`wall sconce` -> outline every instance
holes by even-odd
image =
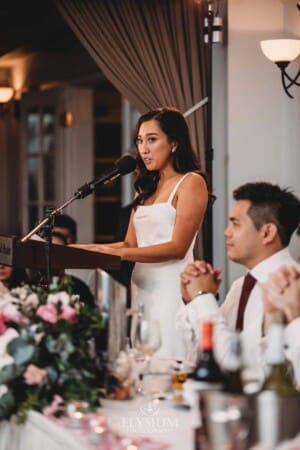
[[[281,72],[281,77],[284,90],[289,97],[293,98],[289,91],[290,87],[294,85],[300,86],[300,82],[297,82],[300,75],[300,69],[298,72],[294,78],[293,78],[287,73],[286,69],[290,62],[298,57],[300,53],[300,39],[274,39],[272,40],[265,40],[260,43],[263,54],[270,60],[276,64],[280,68]]]
[[[14,93],[14,89],[11,87],[0,87],[0,103],[6,103],[10,101],[13,97]]]

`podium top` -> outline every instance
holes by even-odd
[[[0,264],[22,268],[43,269],[47,268],[46,249],[47,243],[34,240],[29,240],[25,242],[21,242],[16,236],[0,236]],[[100,268],[106,270],[118,270],[120,267],[120,257],[112,255],[79,249],[68,246],[52,244],[51,265],[53,269],[78,268],[84,269],[95,268]]]

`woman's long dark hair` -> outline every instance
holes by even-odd
[[[134,136],[136,144],[140,128],[142,123],[152,120],[156,121],[163,132],[167,135],[170,142],[176,142],[176,151],[171,154],[173,168],[176,172],[184,174],[193,171],[198,173],[206,179],[205,175],[201,169],[197,156],[192,147],[188,127],[183,115],[177,109],[165,107],[150,111],[139,117]],[[138,151],[137,153],[137,175],[134,186],[138,194],[134,202],[135,206],[142,203],[156,191],[159,178],[159,172],[147,170]]]

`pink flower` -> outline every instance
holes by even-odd
[[[46,304],[48,305],[43,305],[38,308],[37,311],[37,315],[43,319],[44,321],[49,323],[54,324],[57,322],[58,318],[57,312],[55,306],[52,304]]]
[[[7,329],[7,327],[5,323],[6,319],[7,318],[3,315],[4,314],[0,312],[0,335],[3,335]]]
[[[75,323],[77,322],[77,314],[76,310],[68,305],[63,305],[62,310],[62,312],[59,317],[61,319],[63,319],[70,322]]]
[[[3,309],[3,313],[6,319],[6,322],[11,321],[16,323],[20,325],[27,325],[29,322],[27,318],[20,312],[15,304],[11,303],[7,303]]]
[[[30,364],[27,368],[24,374],[25,382],[29,385],[42,385],[45,380],[47,376],[47,374],[46,370],[40,368],[32,364]]]
[[[62,397],[56,394],[53,399],[51,403],[51,404],[44,408],[42,412],[45,416],[50,417],[54,415],[57,411],[60,411],[64,409],[63,405],[64,401]]]

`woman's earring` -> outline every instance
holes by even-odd
[[[175,153],[175,152],[177,148],[177,146],[174,146],[171,151],[171,153]]]

